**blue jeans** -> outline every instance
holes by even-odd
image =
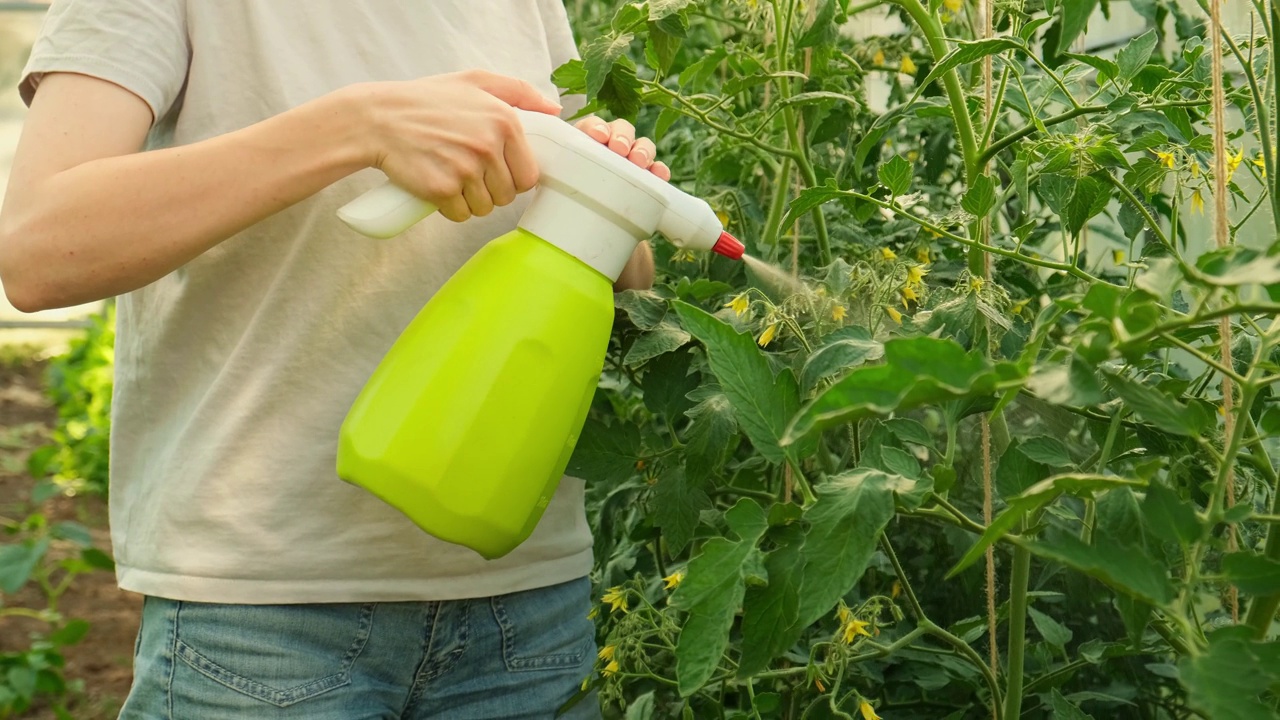
[[[134,684],[120,714],[121,720],[250,720],[263,719],[351,720],[394,719],[493,720],[509,718],[552,719],[592,672],[595,655],[594,629],[587,615],[591,605],[589,580],[582,578],[568,583],[495,597],[456,601],[254,606],[193,603],[147,597],[136,649]],[[601,717],[594,693],[559,717],[583,720]]]

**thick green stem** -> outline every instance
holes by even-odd
[[[773,248],[779,243],[780,227],[787,203],[793,165],[791,157],[783,158],[776,180],[764,229],[763,240],[768,247]]]
[[[1027,594],[1029,582],[1031,554],[1026,548],[1020,546],[1013,548],[1013,556],[1010,585],[1009,616],[1008,661],[1006,680],[1004,714],[1006,718],[1020,718],[1022,704],[1026,621],[1027,611]]]
[[[1256,597],[1250,605],[1246,615],[1245,624],[1253,630],[1255,637],[1260,639],[1266,636],[1280,606],[1280,592],[1269,595]],[[1251,454],[1255,459],[1255,465],[1266,475],[1272,486],[1273,501],[1271,515],[1280,515],[1280,487],[1277,483],[1276,473],[1264,449],[1259,445],[1253,445],[1250,450]],[[1280,561],[1280,530],[1274,525],[1269,525],[1263,554],[1271,560]],[[1242,417],[1247,419],[1252,432],[1256,434],[1256,428],[1252,428],[1253,422],[1248,413],[1242,413]]]
[[[991,669],[971,646],[958,637],[930,621],[922,621],[921,625],[930,634],[949,645],[965,658],[981,672],[991,694],[991,706],[996,720],[1002,720],[1008,716],[1004,713],[1002,696],[994,674]]]

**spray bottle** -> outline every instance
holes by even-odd
[[[680,248],[710,250],[737,260],[744,246],[725,232],[711,207],[652,175],[555,116],[517,110],[541,172],[537,188],[516,229],[486,244],[432,297],[385,355],[354,402],[341,428],[337,454],[337,475],[390,503],[432,536],[471,548],[488,560],[504,556],[529,537],[554,493],[573,452],[600,377],[614,318],[612,286],[640,242],[659,232]],[[388,182],[342,206],[338,217],[355,230],[372,238],[391,238],[436,211],[431,204]]]

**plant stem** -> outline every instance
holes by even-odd
[[[881,532],[881,544],[894,569],[898,579],[901,584],[909,605],[918,620],[925,620],[927,617],[912,587],[887,535]]]
[[[1158,223],[1145,206],[1137,197],[1132,190],[1119,181],[1109,172],[1102,173],[1106,178],[1135,208],[1142,216],[1158,239],[1182,266],[1186,264],[1178,253],[1168,237]]]
[[[1004,717],[1016,719],[1020,717],[1023,694],[1023,683],[1026,617],[1027,613],[1027,594],[1029,582],[1031,553],[1023,547],[1017,545],[1013,550],[1013,557],[1010,583],[1008,661],[1006,684]]]
[[[1003,698],[994,674],[991,669],[970,645],[931,621],[926,620],[921,623],[926,629],[928,633],[941,640],[955,649],[981,672],[991,694],[991,704],[995,720],[1001,720],[1008,716],[1003,712]]]
[[[793,165],[793,159],[787,156],[783,160],[776,179],[772,197],[764,229],[763,239],[765,244],[772,249],[779,243],[780,226],[787,204],[788,193]]]

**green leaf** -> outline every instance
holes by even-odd
[[[1021,451],[1021,443],[1014,441],[1007,448],[999,460],[996,471],[996,487],[1000,496],[1006,498],[1017,497],[1051,475],[1050,468],[1033,460],[1030,455]]]
[[[669,32],[663,23],[649,21],[648,26],[648,31],[646,43],[647,50],[651,52],[656,66],[664,73],[670,70],[682,43],[682,36]],[[679,14],[671,17],[680,18]]]
[[[902,441],[935,450],[937,449],[935,442],[927,429],[918,421],[908,418],[894,418],[883,422],[884,427]]]
[[[904,194],[909,190],[913,176],[913,165],[898,154],[892,158],[878,167],[877,174],[881,184],[890,190],[891,194],[896,197]]]
[[[1160,391],[1116,374],[1107,372],[1108,383],[1111,387],[1137,416],[1166,432],[1184,436],[1196,436],[1206,428],[1210,420],[1196,404],[1184,405]]]
[[[699,374],[689,372],[692,357],[688,351],[665,354],[646,364],[641,384],[645,406],[654,413],[660,414],[673,423],[677,421],[694,403],[686,396],[699,386]]]
[[[1067,228],[1073,235],[1078,234],[1089,220],[1103,211],[1110,200],[1110,187],[1102,182],[1090,176],[1085,176],[1077,179],[1070,199],[1066,207],[1065,217]]]
[[[1123,181],[1126,186],[1134,190],[1140,191],[1144,195],[1149,196],[1158,190],[1169,170],[1157,161],[1149,157],[1142,157],[1135,161],[1132,167],[1125,175]]]
[[[627,708],[625,715],[625,720],[652,720],[655,710],[655,692],[651,690],[634,699]]]
[[[839,188],[834,179],[829,179],[825,185],[807,188],[799,193],[789,204],[787,212],[781,222],[780,229],[784,230],[791,227],[797,218],[834,199],[845,199],[849,197],[846,193]]]
[[[1075,40],[1086,28],[1090,17],[1098,4],[1098,0],[1065,0],[1059,4],[1060,11],[1059,20],[1060,31],[1058,38],[1058,45],[1055,52],[1059,54],[1070,49]]]
[[[1036,436],[1018,444],[1018,448],[1021,453],[1035,462],[1054,468],[1073,467],[1074,463],[1065,444],[1056,438],[1045,436]]]
[[[830,91],[811,91],[797,94],[778,103],[778,107],[799,106],[804,106],[817,104],[827,101],[834,101],[838,103],[846,103],[859,108],[862,104],[856,97],[846,94]]]
[[[96,548],[88,548],[81,551],[81,559],[91,568],[109,571],[113,571],[115,567],[113,559],[101,550]]]
[[[961,200],[961,206],[967,212],[978,218],[984,217],[994,207],[996,199],[995,192],[991,179],[988,175],[983,174],[975,177]]]
[[[768,577],[768,585],[748,587],[745,595],[742,626],[742,655],[737,676],[744,679],[764,670],[774,658],[785,652],[795,641],[792,632],[799,619],[800,587],[804,562],[802,551],[805,538],[803,530],[793,524],[785,528],[776,540],[778,547],[767,555],[764,561]]]
[[[1029,488],[1020,495],[1010,499],[1007,508],[996,516],[976,542],[946,575],[947,580],[958,574],[982,557],[987,548],[1015,529],[1025,516],[1044,507],[1063,494],[1080,495],[1104,489],[1133,485],[1134,481],[1112,476],[1081,474],[1072,473],[1049,477]]]
[[[1074,355],[1068,363],[1046,367],[1038,368],[1028,380],[1027,387],[1039,398],[1047,402],[1058,405],[1087,406],[1100,403],[1103,399],[1102,388],[1094,370]]]
[[[1207,652],[1183,658],[1179,663],[1180,678],[1188,691],[1189,704],[1205,717],[1215,720],[1274,720],[1276,714],[1258,697],[1280,678],[1280,642],[1262,643],[1251,641],[1247,636],[1248,628],[1240,627],[1216,631],[1210,635],[1210,644]]]
[[[1107,81],[1119,77],[1120,72],[1116,63],[1106,59],[1094,56],[1072,53],[1063,53],[1065,56],[1090,66],[1094,68],[1098,73],[1098,79],[1097,84],[1100,86],[1105,85]]]
[[[706,492],[693,481],[681,467],[674,467],[663,473],[654,486],[654,522],[660,528],[667,543],[669,554],[677,557],[689,543],[698,525],[701,511],[712,508],[712,503]]]
[[[53,538],[71,541],[81,547],[89,547],[94,543],[89,530],[82,524],[72,521],[61,521],[50,525],[50,532]]]
[[[642,364],[651,359],[679,349],[691,340],[690,334],[680,327],[670,322],[664,321],[656,327],[640,336],[632,345],[624,359],[624,363],[629,366],[636,366]]]
[[[702,687],[713,674],[728,644],[729,632],[745,591],[744,566],[768,526],[764,511],[754,501],[744,498],[726,512],[726,520],[736,540],[725,537],[711,538],[703,547],[701,553],[689,563],[686,576],[670,597],[670,604],[687,612],[687,617],[680,633],[676,651],[676,672],[680,696],[687,697]]]
[[[1268,285],[1280,282],[1280,256],[1267,256],[1249,248],[1234,245],[1204,253],[1196,262],[1196,266],[1208,276],[1203,279],[1210,283],[1222,286],[1235,286],[1253,283]]]
[[[828,337],[828,342],[811,354],[805,362],[800,376],[802,389],[812,389],[822,380],[853,368],[871,360],[875,360],[883,355],[883,345],[872,338],[868,330],[855,326],[849,326]]]
[[[955,340],[918,336],[909,338],[895,338],[885,344],[885,363],[855,370],[825,390],[802,409],[788,428],[785,442],[790,443],[805,437],[814,431],[866,417],[890,413],[954,398],[987,395],[993,393],[1002,375],[980,351],[967,352]],[[1000,365],[1005,374],[1013,374],[1013,365]]]
[[[1117,53],[1117,63],[1119,70],[1119,77],[1125,80],[1132,80],[1147,63],[1158,42],[1157,36],[1154,30],[1150,30],[1132,40]]]
[[[1244,593],[1252,595],[1269,595],[1280,591],[1280,562],[1261,555],[1247,552],[1235,552],[1224,555],[1222,559],[1222,572],[1227,579]]]
[[[0,547],[0,590],[7,594],[14,594],[26,584],[37,565],[49,549],[50,541],[47,537],[36,541],[29,541]]]
[[[637,290],[629,289],[615,295],[615,306],[625,311],[632,323],[637,327],[644,330],[653,330],[662,322],[667,312],[666,300],[651,290]]]
[[[695,406],[684,413],[692,420],[686,434],[686,451],[685,459],[689,471],[698,476],[708,475],[719,468],[729,444],[737,430],[737,423],[728,398],[722,392],[717,392],[702,400]]]
[[[637,76],[635,64],[628,57],[624,56],[617,60],[608,74],[596,98],[606,106],[616,117],[631,120],[635,119],[642,102],[641,84]]]
[[[624,56],[634,38],[631,32],[617,35],[609,34],[590,41],[583,50],[583,61],[585,72],[585,89],[588,96],[594,98],[598,96],[618,59]]]
[[[586,90],[586,68],[582,60],[576,58],[556,68],[551,77],[552,82],[566,93],[573,94],[584,94]]]
[[[588,419],[579,438],[567,468],[568,474],[591,482],[616,483],[624,481],[635,473],[635,464],[640,459],[641,443],[639,430],[633,424],[617,423],[612,426],[606,426],[593,419]]]
[[[648,6],[649,10],[649,20],[654,21],[658,21],[670,16],[678,13],[684,10],[695,2],[695,0],[649,0]]]
[[[838,0],[816,0],[819,5],[813,21],[805,30],[797,42],[796,47],[801,48],[814,47],[821,44],[832,36],[834,31],[833,21]]]
[[[1027,546],[1036,555],[1065,564],[1069,567],[1096,578],[1117,590],[1158,606],[1164,606],[1173,600],[1175,595],[1164,564],[1155,560],[1141,547],[1114,542],[1109,542],[1095,546],[1087,545],[1073,535],[1063,534],[1052,539],[1029,542]]]
[[[67,646],[79,643],[87,633],[90,627],[90,623],[82,619],[72,619],[67,624],[60,628],[49,636],[49,641],[57,646]]]
[[[762,456],[775,463],[782,463],[787,457],[780,443],[788,423],[799,405],[799,389],[793,375],[787,370],[775,376],[768,360],[750,335],[738,332],[726,323],[696,307],[680,301],[672,302],[686,329],[706,346],[710,366],[732,406],[739,425]]]
[[[1018,39],[1004,36],[995,38],[973,41],[962,41],[938,62],[918,86],[918,93],[932,82],[948,72],[962,65],[972,63],[982,58],[1012,49],[1026,53],[1026,45]]]
[[[1073,637],[1072,631],[1049,616],[1033,607],[1028,607],[1027,611],[1035,627],[1043,639],[1052,646],[1062,652]]]
[[[1069,701],[1055,688],[1051,692],[1051,704],[1054,715],[1054,720],[1093,720],[1092,716],[1085,713]]]
[[[1177,542],[1185,547],[1198,540],[1204,532],[1193,507],[1185,502],[1172,490],[1160,484],[1153,482],[1146,490],[1145,497],[1142,503],[1142,512],[1147,526],[1156,537],[1169,542]]]

